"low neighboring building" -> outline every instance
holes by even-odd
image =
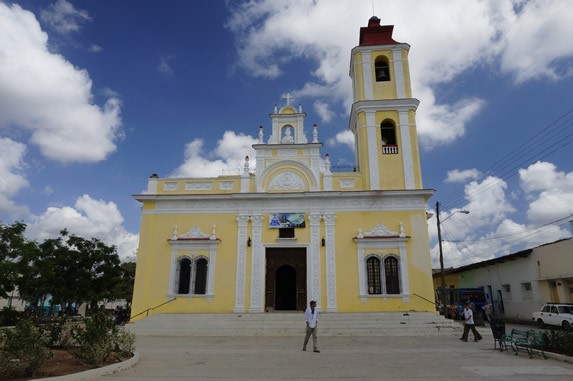
[[[18,293],[18,291],[14,291],[8,295],[8,298],[0,298],[0,310],[8,307],[15,310],[20,311],[24,311],[26,303],[20,297]]]
[[[533,312],[538,310],[546,302],[573,303],[573,238],[567,238],[493,259],[472,264],[452,269],[445,269],[446,281],[446,287],[457,288],[484,288],[487,302],[492,304],[494,314],[517,320],[530,320]],[[440,271],[433,273],[434,287],[437,291],[441,284]]]

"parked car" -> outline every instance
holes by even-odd
[[[569,330],[573,325],[573,304],[561,303],[548,303],[543,305],[543,306],[539,312],[533,312],[533,320],[541,327],[547,325],[560,326],[564,329]]]

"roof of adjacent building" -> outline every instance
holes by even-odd
[[[451,268],[445,269],[445,274],[451,274],[458,273],[478,268],[513,260],[526,257],[532,253],[534,249],[555,244],[560,242],[569,240],[573,239],[573,237],[562,239],[553,242],[547,243],[531,248],[527,249],[503,256],[487,260],[474,263],[456,268]],[[440,274],[440,270],[439,269],[436,271],[433,270],[433,275]]]

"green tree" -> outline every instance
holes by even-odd
[[[132,301],[135,277],[136,263],[133,261],[128,261],[120,264],[121,272],[121,280],[116,289],[117,292],[116,297],[118,299],[124,299],[127,303],[127,307],[130,307]]]
[[[23,276],[22,271],[28,269],[22,269],[22,262],[25,257],[33,256],[38,253],[38,248],[36,243],[28,240],[23,236],[27,225],[21,222],[16,222],[11,225],[0,224],[0,297],[5,298],[16,288],[19,279]]]
[[[102,300],[113,298],[117,287],[121,280],[120,260],[115,247],[110,246],[95,238],[87,239],[74,235],[70,235],[66,230],[62,230],[59,237],[54,239],[48,239],[39,245],[39,252],[34,256],[26,257],[21,268],[28,267],[27,276],[21,278],[18,284],[22,296],[34,303],[34,305],[47,295],[51,295],[53,304],[68,305],[74,303],[80,304],[84,302],[96,303]]]

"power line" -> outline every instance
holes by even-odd
[[[442,202],[445,206],[445,209],[450,209],[459,205],[465,202],[466,197],[474,196],[497,184],[498,182],[511,177],[517,174],[517,169],[532,163],[536,160],[542,159],[562,149],[573,142],[573,132],[569,132],[569,128],[573,125],[573,108],[572,108],[544,128],[532,137],[528,139],[516,148],[491,165],[484,173],[485,176],[494,176],[500,179],[483,185],[466,195],[465,192],[465,184],[444,197]],[[494,173],[504,171],[501,175],[496,176]],[[534,139],[540,136],[542,139]]]
[[[525,229],[518,232],[495,236],[485,238],[481,238],[478,240],[449,240],[449,242],[456,243],[472,243],[490,241],[499,240],[514,236],[526,234],[524,238],[537,232],[537,231],[549,226],[555,225],[559,225],[573,217],[573,215],[570,215],[563,217],[553,221],[548,222],[542,225],[532,228]]]

